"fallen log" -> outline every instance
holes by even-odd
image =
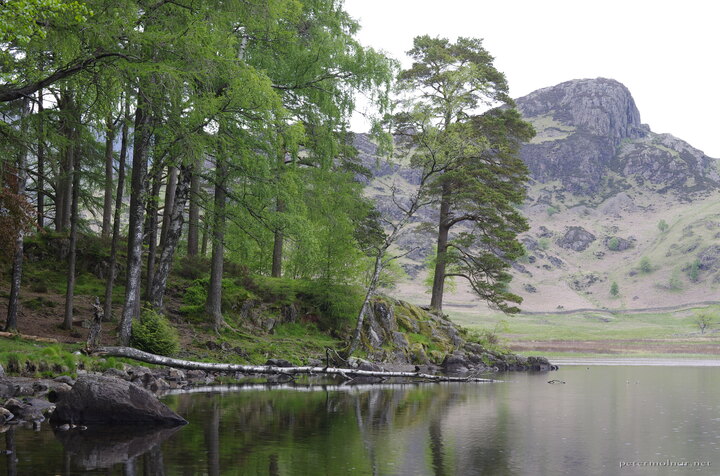
[[[296,375],[331,375],[340,376],[348,380],[360,377],[374,377],[383,379],[394,378],[406,378],[437,382],[495,382],[495,380],[470,376],[451,376],[439,375],[416,372],[386,371],[377,371],[348,368],[300,366],[294,367],[282,367],[267,365],[250,365],[200,362],[173,358],[153,354],[129,347],[99,347],[93,351],[92,355],[97,355],[128,358],[147,363],[191,370],[199,370],[217,372],[278,375],[284,375],[292,377]]]
[[[37,342],[50,343],[58,343],[58,340],[54,338],[49,338],[30,335],[11,332],[0,332],[0,337],[13,338],[17,337],[18,338]]]

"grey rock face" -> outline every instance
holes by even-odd
[[[663,190],[671,189],[687,192],[699,191],[718,184],[720,180],[714,160],[682,141],[669,135],[652,133],[648,126],[640,123],[640,114],[628,89],[620,83],[612,79],[597,78],[570,81],[536,91],[516,101],[524,117],[535,125],[539,136],[521,149],[521,156],[528,166],[534,179],[545,182],[559,179],[568,190],[577,194],[593,194],[605,188],[611,195],[631,186],[624,179],[634,177],[638,183],[652,185]],[[610,178],[611,172],[615,172],[618,177]]]
[[[596,238],[593,234],[581,227],[576,226],[568,228],[564,236],[557,241],[557,244],[561,247],[567,249],[571,249],[575,251],[583,251],[589,247],[589,246]]]

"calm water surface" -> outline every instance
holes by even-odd
[[[166,397],[165,402],[191,422],[180,429],[137,435],[129,430],[115,429],[109,433],[70,432],[56,435],[45,425],[39,432],[29,428],[13,428],[0,435],[15,457],[2,455],[0,474],[37,475],[47,474],[284,475],[597,475],[720,474],[720,367],[584,366],[566,366],[555,372],[543,374],[505,374],[502,383],[331,387],[313,390],[280,388],[186,394]],[[566,382],[548,385],[552,378]]]

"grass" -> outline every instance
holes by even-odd
[[[7,374],[37,377],[51,377],[59,375],[69,375],[76,378],[78,369],[102,371],[112,368],[119,368],[122,361],[130,362],[123,359],[109,358],[105,359],[91,357],[77,353],[81,346],[77,344],[73,345],[59,344],[45,344],[28,341],[18,338],[0,338],[0,362]]]
[[[628,340],[661,339],[675,340],[700,339],[700,333],[694,317],[694,310],[673,313],[615,313],[585,312],[573,314],[554,314],[502,316],[507,325],[500,334],[504,339],[511,341],[591,340]],[[492,315],[475,318],[462,314],[450,315],[454,321],[470,329],[480,330],[495,327],[500,316]],[[703,342],[710,342],[711,337],[702,336]]]

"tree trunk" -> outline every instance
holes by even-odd
[[[43,113],[44,109],[43,100],[43,92],[42,89],[38,91],[38,133],[37,156],[37,223],[40,230],[44,228],[44,217],[45,213],[44,204],[45,199],[44,188],[45,185],[44,180],[45,169],[44,171],[45,155],[44,130],[44,120]]]
[[[430,306],[438,312],[442,312],[442,307],[447,259],[447,250],[449,231],[450,227],[448,223],[450,207],[450,191],[448,186],[444,185],[441,199],[439,223],[438,228],[437,251],[435,269]]]
[[[190,201],[189,208],[187,250],[188,256],[195,256],[198,254],[199,242],[199,206],[200,178],[199,174],[200,168],[200,159],[193,165],[189,199]]]
[[[146,283],[147,288],[145,294],[146,300],[150,300],[152,283],[154,279],[155,266],[157,253],[158,207],[161,179],[162,168],[158,166],[152,178],[152,184],[150,196],[148,197],[146,221],[144,234],[148,248]]]
[[[318,367],[303,366],[293,367],[281,367],[266,365],[250,365],[202,362],[171,358],[153,354],[129,347],[99,347],[94,354],[100,356],[129,358],[147,363],[183,369],[233,373],[279,375],[293,376],[298,375],[335,375],[350,379],[357,377],[370,377],[389,378],[393,377],[408,378],[439,382],[494,382],[496,380],[472,377],[458,377],[441,375],[427,374],[416,372],[388,371],[375,371],[350,368]]]
[[[168,166],[168,176],[166,185],[162,224],[160,239],[160,245],[164,246],[173,210],[175,194],[176,192],[178,176],[178,168],[174,166]]]
[[[72,175],[72,188],[71,207],[70,230],[70,241],[68,259],[67,282],[64,321],[63,328],[68,330],[72,328],[74,296],[76,260],[78,216],[78,207],[80,183],[80,155],[75,153]]]
[[[162,245],[162,249],[157,268],[154,277],[149,298],[154,308],[158,310],[162,310],[163,304],[163,299],[169,274],[172,264],[174,253],[181,236],[183,223],[185,204],[187,200],[190,186],[192,171],[191,166],[180,166],[180,175],[174,195],[174,201],[172,205],[172,214],[168,219],[168,228],[166,234],[166,238]]]
[[[107,239],[110,235],[111,229],[113,188],[114,162],[113,148],[116,134],[116,129],[111,116],[106,119],[105,157],[105,172],[104,195],[103,214],[101,234],[102,238]]]
[[[367,313],[370,302],[376,291],[383,265],[382,260],[385,250],[378,250],[377,256],[376,254],[373,274],[370,282],[368,286],[364,300],[358,315],[355,329],[352,338],[348,347],[344,352],[344,358],[349,358],[357,349],[359,345],[365,316]]]
[[[272,258],[272,265],[271,276],[280,278],[282,275],[282,264],[283,250],[284,236],[282,228],[278,228],[274,233],[274,242]],[[276,201],[276,212],[281,213],[285,211],[285,204],[279,197]]]
[[[24,234],[22,229],[18,227],[15,239],[15,244],[12,264],[11,279],[11,288],[8,303],[6,323],[4,329],[6,331],[16,331],[20,304],[19,299],[22,279],[24,251]],[[18,154],[16,171],[17,177],[15,191],[16,194],[21,197],[25,195],[26,180],[27,148],[24,147]],[[26,126],[25,119],[29,112],[29,99],[24,99],[21,114],[23,123],[21,126],[24,130]]]
[[[74,103],[74,99],[70,92],[62,91],[58,105],[61,112],[60,133],[65,142],[61,151],[60,166],[56,190],[56,200],[55,221],[56,231],[63,231],[67,230],[70,218],[72,202],[72,172],[74,161],[74,157],[77,152],[77,139],[76,134],[78,125],[76,120],[77,114],[76,107]]]
[[[209,232],[207,224],[203,216],[201,220],[202,224],[202,237],[201,252],[200,252],[203,257],[207,256],[207,248],[209,237]]]
[[[147,186],[147,165],[151,134],[150,106],[145,98],[142,90],[138,95],[138,101],[135,119],[131,184],[131,194],[129,215],[126,288],[124,306],[119,326],[119,337],[122,344],[127,345],[130,339],[133,319],[139,315],[141,284],[143,230],[143,219]]]
[[[213,327],[217,332],[224,324],[221,307],[222,293],[222,286],[224,251],[225,213],[226,192],[225,189],[225,180],[227,173],[227,167],[221,159],[216,166],[214,201],[213,240],[210,279],[206,307],[206,311],[213,321]]]
[[[129,124],[129,94],[125,101],[123,126],[121,132],[121,145],[119,161],[118,179],[115,203],[113,229],[109,262],[109,273],[106,285],[103,316],[105,320],[111,320],[112,316],[112,298],[114,283],[116,277],[117,251],[119,239],[121,214],[124,190],[125,172],[125,168],[128,146]]]

